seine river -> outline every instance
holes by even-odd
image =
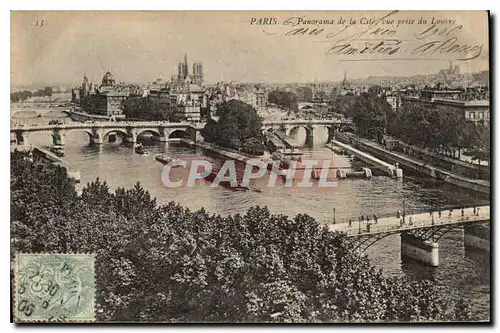
[[[207,184],[200,184],[193,188],[167,188],[161,181],[162,165],[154,160],[154,154],[163,152],[189,158],[200,158],[222,163],[221,157],[208,156],[199,148],[194,149],[179,143],[154,143],[146,139],[144,143],[150,154],[146,156],[135,154],[132,146],[122,144],[120,138],[114,143],[107,142],[100,147],[90,146],[86,132],[72,131],[66,135],[66,160],[73,168],[81,173],[81,187],[98,177],[107,182],[112,189],[119,187],[131,187],[139,182],[161,203],[175,201],[193,210],[204,208],[208,211],[225,215],[244,212],[253,205],[268,206],[273,213],[281,213],[291,216],[301,213],[309,214],[322,223],[332,223],[334,207],[337,222],[362,215],[378,216],[393,214],[402,209],[403,200],[407,211],[437,209],[453,205],[469,206],[489,203],[488,197],[444,183],[405,174],[404,181],[382,176],[376,176],[369,180],[361,179],[348,179],[339,181],[338,187],[327,189],[308,189],[286,188],[281,184],[269,189],[265,181],[252,183],[252,191],[236,191],[222,187],[212,187]],[[490,258],[489,253],[465,251],[463,245],[463,229],[457,228],[448,233],[440,239],[440,267],[430,268],[416,262],[400,259],[400,235],[392,235],[381,240],[368,249],[367,254],[372,263],[381,268],[386,275],[407,275],[414,279],[428,278],[434,280],[446,294],[462,297],[471,303],[476,319],[489,320],[490,296]],[[341,167],[351,167],[351,161],[348,157],[338,156],[322,145],[303,147],[306,159],[332,159],[332,164]],[[48,147],[52,144],[50,133],[33,133],[29,137],[30,143]],[[30,123],[48,123],[48,118],[33,118],[24,116],[12,120]],[[185,172],[181,168],[174,171],[180,173]],[[68,122],[70,118],[61,118]]]

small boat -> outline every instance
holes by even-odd
[[[154,159],[163,164],[170,164],[171,167],[178,167],[182,166],[182,160],[181,160],[174,156],[170,156],[165,154],[157,154]]]
[[[51,147],[50,150],[52,152],[57,156],[59,157],[63,157],[65,156],[65,152],[63,146],[57,145],[55,145]]]
[[[295,148],[292,149],[288,148],[286,149],[279,149],[279,152],[284,155],[287,156],[301,156],[303,155],[303,151],[299,149]]]
[[[140,144],[135,147],[135,151],[137,154],[144,155],[148,155],[148,151],[141,145],[143,144]]]
[[[219,185],[225,188],[235,191],[247,191],[251,189],[247,187],[242,185],[242,181],[245,168],[238,168],[237,166],[236,171],[236,184],[233,184],[232,182],[228,180],[224,180],[218,181],[218,185]],[[204,177],[205,180],[211,183],[213,183],[219,175],[218,174],[220,170],[219,166],[214,165],[212,170],[211,173]]]

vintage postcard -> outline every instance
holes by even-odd
[[[490,127],[489,11],[389,11],[11,11],[10,190],[12,321],[16,323],[404,323],[491,322]]]

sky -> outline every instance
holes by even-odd
[[[447,67],[450,60],[464,72],[475,72],[488,69],[488,24],[486,12],[358,12],[257,12],[116,12],[12,11],[11,16],[11,86],[54,85],[79,85],[84,74],[98,82],[107,70],[111,71],[118,82],[145,83],[159,78],[168,79],[177,72],[177,64],[187,52],[191,72],[193,62],[202,62],[206,81],[285,82],[340,81],[346,71],[349,78],[365,78],[371,76],[406,76],[435,73]],[[393,54],[379,54],[380,49],[385,48],[387,44],[371,52],[358,53],[367,46],[374,46],[383,39],[389,44],[399,41],[400,49]],[[457,44],[451,52],[444,53],[437,46],[449,38],[455,38],[447,49]],[[335,24],[297,24],[299,18],[305,20],[330,20]],[[338,46],[347,45],[358,50],[356,54],[343,54]],[[300,28],[309,29],[305,35],[287,35]],[[306,35],[312,29],[325,29],[316,35]],[[454,51],[470,47],[469,53],[460,54]],[[417,48],[429,48],[424,52],[411,53]],[[476,56],[474,60],[463,61],[456,59]],[[417,23],[420,17],[427,19],[426,23]],[[337,44],[335,52],[326,53]],[[429,42],[435,43],[434,48],[427,46]],[[370,20],[381,21],[369,24]],[[277,24],[258,25],[273,22]],[[386,21],[381,20],[386,15]]]

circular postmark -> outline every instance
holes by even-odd
[[[15,317],[22,321],[31,320],[60,321],[68,321],[82,319],[92,319],[94,315],[94,295],[95,291],[94,280],[94,257],[89,255],[74,255],[52,254],[30,255],[20,254],[17,264]]]

